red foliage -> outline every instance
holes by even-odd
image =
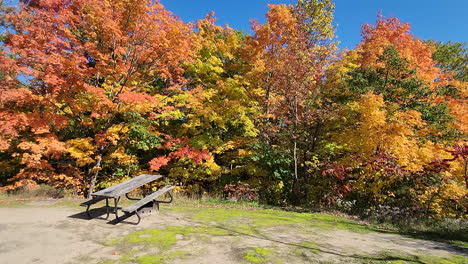
[[[163,149],[171,149],[178,146],[179,144],[183,144],[185,146],[180,146],[174,151],[170,153],[166,156],[160,156],[153,159],[149,162],[150,166],[150,170],[155,171],[159,170],[161,167],[165,166],[172,160],[182,159],[184,158],[192,160],[196,163],[200,163],[204,160],[208,160],[212,157],[208,149],[201,150],[188,146],[188,139],[186,138],[173,139],[170,135],[165,135],[166,141],[167,142],[163,145]]]
[[[335,198],[341,198],[346,197],[353,188],[350,183],[349,180],[351,176],[352,168],[350,167],[346,167],[342,164],[334,163],[326,164],[325,168],[322,172],[322,176],[326,177],[327,176],[331,176],[335,179],[326,179],[327,183],[331,184],[330,188],[331,192],[327,194],[324,198],[326,204],[330,205]]]
[[[256,190],[251,187],[248,184],[240,182],[240,181],[235,184],[229,184],[225,185],[224,190],[223,189],[225,198],[228,198],[232,200],[238,201],[242,200],[247,201],[253,201],[257,199],[257,197]]]
[[[332,164],[327,164],[326,169],[322,171],[322,176],[326,176],[328,175],[333,176],[340,180],[345,180],[345,179],[352,170],[352,168],[348,167],[343,166],[345,165],[339,164],[334,163]]]
[[[166,156],[160,156],[153,159],[149,162],[150,168],[150,170],[155,171],[157,171],[162,167],[168,164],[171,160],[171,158]]]
[[[397,158],[385,151],[377,151],[374,156],[373,156],[367,161],[365,165],[369,165],[370,171],[375,172],[379,171],[382,175],[387,177],[402,176],[406,175],[407,171],[405,168],[397,163]]]
[[[179,148],[175,151],[169,154],[169,157],[176,159],[187,158],[192,160],[197,163],[203,162],[201,161],[203,160],[207,160],[211,158],[211,156],[208,149],[200,150],[186,146]]]

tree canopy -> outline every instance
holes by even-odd
[[[467,43],[424,41],[413,35],[409,24],[394,17],[385,18],[379,15],[375,24],[362,26],[362,42],[350,50],[338,50],[333,23],[334,3],[330,0],[300,0],[294,5],[269,5],[265,23],[253,22],[251,35],[226,26],[218,26],[213,12],[195,23],[184,23],[157,1],[113,0],[22,0],[18,10],[0,7],[1,26],[7,28],[0,41],[0,189],[10,190],[29,184],[43,183],[88,195],[98,188],[109,186],[139,173],[159,173],[165,175],[164,181],[179,185],[178,189],[192,195],[230,191],[256,193],[261,202],[321,207],[342,205],[345,200],[364,209],[384,205],[406,208],[414,214],[439,216],[466,217],[468,211],[467,134]]]

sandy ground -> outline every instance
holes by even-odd
[[[105,245],[106,241],[121,237],[133,232],[153,228],[163,228],[167,226],[189,226],[198,225],[190,219],[176,212],[164,211],[143,218],[138,226],[127,223],[121,223],[114,225],[103,219],[96,219],[88,220],[79,208],[67,208],[42,206],[37,201],[34,207],[22,208],[0,208],[0,264],[63,263],[98,263],[104,259],[118,260],[120,256],[117,248]],[[293,249],[296,253],[301,250],[300,241],[312,241],[320,245],[313,255],[299,252],[300,258],[283,259],[280,263],[318,263],[316,261],[328,261],[332,263],[344,263],[358,252],[360,254],[371,254],[387,250],[405,253],[427,254],[444,257],[453,254],[468,256],[468,249],[437,242],[413,239],[391,234],[373,233],[360,234],[344,230],[299,232],[293,229],[281,229],[270,227],[262,235],[242,234],[232,237],[214,236],[204,241],[200,241],[195,238],[180,239],[175,246],[194,253],[192,257],[177,260],[173,263],[242,263],[238,253],[247,248],[264,247],[274,247],[280,252]]]

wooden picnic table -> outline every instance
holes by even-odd
[[[146,184],[162,178],[162,175],[157,175],[143,174],[118,184],[110,187],[91,194],[91,196],[94,198],[80,205],[87,206],[86,212],[89,218],[93,218],[89,212],[90,206],[102,200],[106,199],[106,211],[107,215],[106,220],[109,216],[109,199],[113,199],[115,204],[111,213],[115,214],[117,220],[118,216],[118,203],[120,200],[121,196],[125,195],[129,200],[141,200],[127,196],[130,192]]]

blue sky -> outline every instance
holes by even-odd
[[[337,28],[337,33],[341,48],[347,47],[352,48],[361,40],[360,33],[361,26],[366,23],[371,24],[375,22],[378,11],[382,10],[383,16],[395,16],[404,22],[409,22],[412,27],[412,32],[418,37],[424,39],[432,39],[444,41],[463,41],[468,42],[468,0],[336,0],[335,21]],[[264,23],[264,15],[267,11],[267,3],[277,4],[281,3],[292,4],[296,2],[295,0],[239,0],[233,1],[199,0],[195,1],[187,0],[161,0],[168,10],[179,16],[185,22],[194,21],[202,18],[211,11],[215,11],[219,25],[229,24],[233,28],[242,30],[250,33],[250,20],[255,19]]]

